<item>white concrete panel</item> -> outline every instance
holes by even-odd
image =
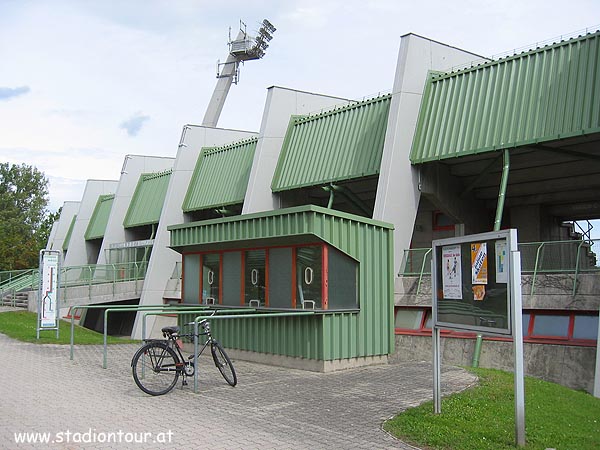
[[[119,181],[105,180],[88,180],[84,192],[77,214],[77,218],[72,232],[67,253],[64,260],[64,266],[76,266],[88,264],[88,251],[84,236],[97,201],[100,195],[111,194],[115,193]]]
[[[288,89],[274,86],[269,88],[263,114],[260,132],[243,207],[242,214],[279,209],[277,198],[271,191],[271,182],[274,174],[281,149],[290,120],[292,115],[305,115],[333,108],[333,106],[347,104],[349,100],[341,98]]]
[[[395,273],[399,272],[404,250],[409,248],[420,197],[418,177],[418,170],[410,164],[409,158],[423,91],[428,70],[443,70],[478,59],[480,56],[412,34],[402,36],[401,41],[389,115],[373,218],[395,224],[394,243]]]
[[[51,245],[55,238],[56,233],[58,228],[58,220],[56,220],[52,225],[50,233],[48,239],[45,249],[51,250],[52,249]]]
[[[107,264],[105,250],[110,248],[110,244],[126,242],[126,236],[123,222],[138,183],[141,174],[163,171],[172,168],[176,158],[133,155],[126,155],[123,166],[123,170],[115,193],[115,197],[107,224],[104,237],[98,258],[97,264]]]
[[[235,130],[222,129],[191,125],[186,125],[183,131],[165,199],[143,288],[139,305],[158,305],[163,304],[163,296],[167,283],[173,272],[177,263],[181,261],[181,255],[169,248],[170,238],[167,226],[185,222],[182,206],[198,157],[202,148],[220,146],[257,136],[257,133]],[[141,315],[137,314],[132,336],[136,338],[141,338]],[[147,322],[148,330],[151,330],[156,316],[148,316]]]
[[[80,206],[80,202],[70,201],[63,202],[63,204],[60,216],[57,222],[55,222],[56,228],[54,234],[50,236],[47,246],[48,249],[58,250],[62,251],[62,247],[73,217],[78,211]]]

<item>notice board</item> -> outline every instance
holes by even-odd
[[[517,251],[516,229],[497,231],[454,238],[435,240],[432,244],[432,267],[433,313],[434,327],[463,330],[493,335],[512,335],[510,252]]]

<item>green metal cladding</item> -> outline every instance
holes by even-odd
[[[260,213],[170,226],[171,248],[180,252],[249,247],[295,242],[314,242],[323,241],[345,253],[359,262],[359,311],[320,311],[311,316],[254,318],[221,320],[212,322],[220,339],[227,347],[251,351],[328,361],[332,360],[390,354],[393,349],[393,225],[316,206],[304,206]],[[182,321],[189,321],[190,317],[183,317]]]
[[[183,211],[187,212],[242,203],[246,193],[250,172],[258,139],[254,138],[222,147],[212,148],[203,148],[200,154],[182,206]]]
[[[172,170],[170,169],[165,171],[153,173],[143,174],[140,177],[123,223],[124,227],[127,228],[158,223],[165,198]]]
[[[64,240],[63,242],[62,249],[63,251],[67,251],[69,245],[73,230],[77,217],[77,215],[74,215],[72,219],[69,227]]]
[[[423,96],[410,158],[413,164],[566,138],[600,131],[600,31],[566,41],[454,73],[431,73]]]
[[[390,94],[365,101],[348,105],[335,110],[312,116],[296,116],[291,118],[271,186],[275,192],[375,175],[379,174],[391,98]]]
[[[115,195],[113,193],[108,195],[100,195],[97,201],[96,205],[85,233],[85,240],[90,240],[103,238],[104,236]]]

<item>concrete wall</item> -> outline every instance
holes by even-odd
[[[140,300],[140,305],[147,305],[162,304],[165,290],[177,262],[181,262],[181,255],[169,249],[170,239],[167,227],[175,224],[184,223],[186,219],[182,210],[182,205],[200,152],[203,147],[209,147],[220,146],[256,136],[256,133],[191,125],[186,125],[183,130],[177,154],[162,210]],[[135,339],[141,337],[141,317],[138,313],[132,335]],[[150,316],[147,321],[148,329],[151,330],[156,316]]]
[[[373,218],[393,223],[395,227],[394,243],[395,247],[395,274],[399,271],[404,249],[409,248],[420,197],[418,174],[417,169],[411,166],[409,158],[419,110],[428,70],[442,70],[478,59],[480,56],[412,34],[402,35],[396,71],[389,116]]]
[[[88,180],[84,192],[77,214],[77,218],[70,238],[68,251],[63,262],[65,266],[75,266],[95,263],[96,258],[93,254],[94,260],[92,263],[89,259],[92,255],[88,254],[88,248],[86,244],[84,236],[99,196],[102,195],[115,193],[119,181],[105,180]]]
[[[285,135],[292,115],[305,115],[318,112],[324,109],[329,109],[337,105],[349,103],[347,99],[322,95],[274,86],[268,89],[267,98],[262,119],[260,132],[243,207],[242,214],[273,210],[281,208],[277,196],[271,192],[271,184]]]
[[[57,219],[52,225],[51,229],[45,249],[49,249],[48,250],[52,249],[50,244],[54,241],[59,224],[59,222]]]
[[[100,252],[98,257],[97,264],[107,264],[105,250],[109,248],[111,244],[126,242],[125,230],[123,226],[123,222],[139,180],[141,173],[147,173],[158,172],[172,168],[175,161],[175,158],[158,157],[134,155],[126,155],[123,166],[123,170],[116,191]]]
[[[543,343],[524,343],[524,358],[526,374],[561,384],[574,389],[584,389],[590,393],[593,389],[596,352],[595,347],[588,347],[565,345],[551,345]],[[598,311],[600,307],[600,274],[578,274],[576,296],[572,295],[574,276],[569,274],[545,274],[536,276],[535,289],[532,296],[533,275],[522,275],[522,303],[524,309],[583,311]],[[417,296],[418,277],[401,277],[395,280],[395,306],[412,306],[431,307],[432,300],[430,276],[424,276]],[[432,361],[432,338],[428,336],[396,335],[396,350],[392,359],[399,361]],[[498,341],[484,340],[479,366],[513,371],[512,343]],[[475,343],[475,339],[442,338],[442,356],[444,364],[471,365]]]
[[[524,343],[524,363],[525,375],[537,377],[566,386],[573,389],[583,389],[591,393],[593,389],[596,351],[594,347]],[[432,361],[432,337],[426,336],[396,335],[396,351],[389,360],[402,362],[415,361]],[[507,342],[484,340],[480,360],[480,367],[499,369],[512,372],[514,368],[513,346],[512,342]],[[442,363],[446,364],[470,366],[475,346],[475,339],[441,338],[441,345]]]
[[[48,249],[58,250],[62,251],[63,244],[74,215],[79,211],[80,206],[80,202],[70,201],[66,201],[63,205],[59,219],[56,223],[56,228],[54,233],[50,237],[46,247]]]

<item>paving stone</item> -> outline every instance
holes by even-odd
[[[432,366],[428,363],[398,363],[327,373],[316,373],[233,360],[239,383],[234,389],[228,386],[210,360],[202,358],[199,370],[199,394],[193,393],[193,380],[182,389],[179,385],[168,395],[152,397],[139,390],[132,379],[130,361],[138,345],[113,345],[109,347],[108,369],[102,369],[102,347],[76,345],[74,361],[69,359],[69,346],[22,343],[0,334],[0,355],[4,377],[0,390],[3,418],[0,428],[0,448],[43,448],[42,444],[16,444],[14,432],[50,433],[55,441],[48,447],[60,449],[92,448],[103,449],[143,448],[280,449],[387,449],[415,449],[384,432],[381,427],[384,420],[406,409],[432,399]],[[442,376],[444,395],[465,389],[475,383],[475,377],[462,369],[444,366]],[[153,439],[171,432],[171,443],[143,442],[125,442],[124,438],[151,432]],[[85,438],[85,433],[96,438],[121,435],[121,442],[72,442],[73,437]],[[65,442],[69,432],[71,442]]]

